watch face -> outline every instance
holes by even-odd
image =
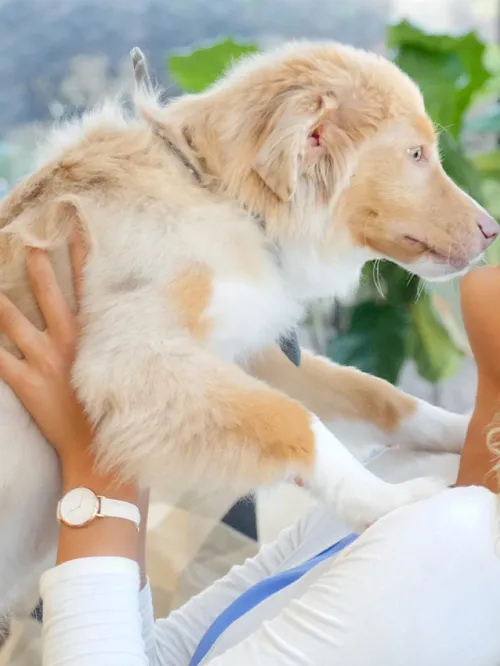
[[[69,491],[61,500],[59,508],[59,512],[60,520],[67,525],[76,527],[85,525],[91,521],[97,516],[99,509],[99,499],[92,490],[82,487]]]

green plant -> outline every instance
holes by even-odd
[[[216,81],[231,65],[235,61],[245,55],[257,52],[257,47],[252,44],[239,43],[228,37],[209,46],[192,50],[184,54],[172,55],[167,58],[167,66],[172,77],[183,91],[191,93],[200,92]]]
[[[500,141],[500,44],[490,44],[486,47],[485,60],[487,66],[493,75],[481,91],[478,97],[481,104],[485,109],[482,113],[476,113],[468,120],[466,128],[469,132],[487,139],[493,145],[499,146]],[[483,185],[484,203],[487,208],[496,218],[500,220],[500,151],[497,147],[486,152],[480,153],[474,156],[474,163],[483,178]],[[500,264],[500,249],[499,244],[495,244],[488,252],[488,260],[494,264]]]
[[[456,342],[434,296],[425,292],[417,278],[410,279],[406,271],[386,262],[366,267],[357,303],[346,311],[347,326],[333,337],[328,346],[329,357],[343,364],[352,365],[395,383],[406,359],[413,358],[421,376],[434,383],[451,376],[458,366],[463,353],[461,345]],[[446,35],[428,35],[404,20],[388,30],[388,45],[394,61],[421,86],[431,117],[441,130],[440,146],[445,169],[456,182],[479,201],[483,199],[483,175],[477,164],[466,155],[462,140],[465,120],[475,95],[490,81],[490,75],[484,64],[485,47],[474,33],[458,37]],[[167,61],[171,75],[181,88],[188,92],[199,92],[211,84],[242,54],[257,52],[256,46],[225,39],[210,46],[181,55],[171,55]],[[491,167],[500,170],[500,160]]]

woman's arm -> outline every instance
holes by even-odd
[[[120,485],[114,475],[100,474],[95,469],[92,449],[92,430],[84,411],[79,404],[71,384],[71,372],[78,341],[78,323],[59,287],[48,256],[40,250],[30,250],[27,268],[30,283],[47,327],[46,331],[40,331],[28,321],[6,297],[0,294],[0,327],[23,354],[23,359],[18,359],[0,347],[0,375],[15,392],[59,455],[63,480],[63,492],[82,486],[88,487],[97,494],[134,503],[139,503],[138,491],[133,484]],[[132,522],[111,518],[98,518],[83,528],[72,528],[61,524],[58,553],[58,564],[80,557],[102,555],[116,555],[136,560],[139,540],[137,531]],[[84,258],[84,250],[76,239],[71,245],[75,276],[75,284],[79,284]]]
[[[319,534],[328,546],[332,543],[321,527],[328,523],[323,513],[316,509],[303,515],[292,526],[282,531],[275,542],[262,547],[257,555],[247,560],[241,565],[233,567],[228,574],[189,601],[181,608],[171,613],[168,618],[158,620],[155,625],[149,623],[149,632],[144,634],[149,651],[151,663],[163,666],[187,666],[203,636],[214,620],[234,601],[249,588],[268,577],[278,572],[299,547],[312,537],[311,548],[311,556],[324,549],[325,545],[316,538]],[[334,541],[344,535],[337,536],[332,533],[330,537]],[[149,594],[149,590],[144,590],[141,595]],[[144,615],[148,613],[146,605]]]
[[[482,267],[472,271],[463,279],[461,287],[461,305],[465,325],[478,370],[478,383],[475,408],[471,420],[460,464],[457,485],[484,485],[494,492],[499,492],[498,478],[493,471],[494,457],[487,445],[487,436],[492,424],[500,410],[500,311],[497,306],[500,298],[500,267]]]
[[[99,474],[95,469],[92,451],[92,429],[71,387],[70,376],[78,339],[78,320],[69,308],[59,288],[48,256],[34,249],[29,256],[28,272],[33,290],[47,325],[47,331],[38,331],[4,296],[0,295],[0,327],[22,352],[24,359],[18,360],[0,347],[0,375],[18,395],[60,457],[64,492],[79,486],[89,487],[97,494],[138,504],[141,510],[142,521],[139,533],[132,524],[119,519],[101,518],[78,530],[61,524],[57,566],[42,577],[41,588],[44,601],[44,664],[87,666],[104,663],[118,663],[122,666],[141,664],[187,664],[200,639],[215,617],[248,587],[276,571],[302,540],[302,530],[308,522],[303,520],[281,536],[277,543],[262,549],[258,556],[235,568],[227,576],[174,613],[155,628],[149,588],[146,584],[145,546],[148,499],[146,493],[141,499],[134,484],[120,485],[112,474]],[[78,238],[70,244],[78,303],[85,252]],[[140,570],[142,591],[138,597]]]
[[[82,528],[72,528],[61,524],[57,560],[59,565],[44,575],[41,582],[45,618],[44,629],[43,663],[47,666],[114,664],[122,666],[142,666],[148,663],[143,639],[138,595],[140,578],[138,562],[143,562],[145,516],[140,534],[132,522],[116,518],[98,518]],[[72,389],[70,377],[79,334],[77,318],[71,311],[60,290],[47,254],[34,249],[29,255],[28,273],[33,291],[47,327],[46,331],[38,331],[4,296],[0,294],[0,328],[20,350],[22,359],[16,358],[0,347],[0,375],[12,388],[60,456],[64,492],[80,486],[88,487],[98,495],[139,504],[139,492],[133,484],[120,484],[113,475],[97,473],[92,450],[92,429]],[[77,295],[84,258],[84,248],[76,239],[71,245]]]

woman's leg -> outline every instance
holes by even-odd
[[[280,614],[243,642],[210,662],[210,666],[240,665],[281,666],[301,665],[346,666],[498,666],[500,659],[500,558],[495,551],[498,534],[495,496],[483,488],[471,487],[449,490],[438,496],[395,511],[376,523],[334,561],[326,572],[299,598],[289,603]]]

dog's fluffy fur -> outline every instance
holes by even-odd
[[[445,175],[439,161],[436,137],[417,87],[391,63],[375,55],[336,44],[296,43],[276,52],[252,57],[241,63],[204,94],[185,96],[162,108],[153,97],[138,96],[139,117],[127,118],[118,104],[109,104],[50,135],[39,169],[12,191],[0,206],[0,287],[37,326],[43,324],[25,279],[25,247],[48,248],[68,298],[72,297],[65,239],[75,224],[83,230],[89,246],[82,306],[84,325],[73,382],[96,428],[95,446],[100,463],[157,490],[176,481],[204,489],[232,485],[244,494],[257,486],[299,477],[343,519],[358,526],[367,524],[394,508],[435,492],[441,485],[424,478],[393,486],[374,477],[352,458],[332,432],[348,432],[359,423],[363,433],[386,443],[459,451],[468,420],[422,403],[380,380],[305,353],[301,368],[294,367],[274,345],[280,335],[296,326],[310,300],[346,294],[356,286],[363,265],[369,258],[388,258],[426,278],[444,278],[466,268],[487,246],[484,230],[494,222]],[[53,561],[59,476],[54,454],[7,387],[1,384],[0,613],[30,597],[41,570]],[[202,187],[168,142],[175,145],[203,177]],[[331,426],[328,430],[313,413]]]

